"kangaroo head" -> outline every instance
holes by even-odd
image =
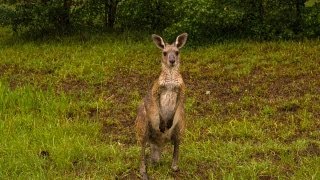
[[[187,33],[183,33],[177,37],[175,42],[171,44],[169,44],[165,43],[161,37],[155,34],[152,35],[152,38],[157,47],[161,49],[162,51],[162,64],[163,64],[167,67],[171,68],[179,65],[179,52],[180,48],[182,48],[186,42],[188,34]]]

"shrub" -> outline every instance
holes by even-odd
[[[307,7],[303,15],[304,23],[303,28],[304,26],[304,35],[308,37],[319,37],[320,35],[320,3],[317,3],[310,7]]]

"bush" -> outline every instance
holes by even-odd
[[[175,10],[178,5],[183,1],[177,0],[173,2],[168,0],[126,0],[121,2],[120,2],[118,6],[117,19],[116,27],[125,30],[134,30],[147,31],[160,32],[173,23],[176,19],[175,14]]]
[[[0,7],[1,19],[1,25],[11,25],[14,31],[24,32],[28,32],[37,33],[46,30],[58,31],[65,30],[66,26],[68,26],[69,16],[68,11],[63,6],[63,1],[62,0],[58,1],[49,1],[42,3],[35,2],[21,3],[17,3],[10,5],[3,5]]]
[[[12,0],[11,4],[6,4],[0,5],[0,25],[5,26],[11,25],[14,31],[35,33],[40,32],[65,32],[72,28],[79,30],[90,27],[89,29],[106,27],[118,31],[133,31],[166,34],[170,41],[174,40],[177,34],[184,32],[188,32],[190,36],[190,40],[196,42],[211,41],[221,41],[226,39],[245,38],[268,40],[269,39],[290,39],[304,37],[320,37],[320,32],[319,28],[320,22],[320,3],[315,3],[313,6],[305,7],[305,0],[196,0],[178,0],[174,1],[164,0],[91,0],[84,1],[72,0],[41,0],[23,1],[23,3],[16,2]]]
[[[8,26],[12,25],[12,21],[15,16],[16,16],[14,7],[12,6],[7,5],[3,4],[5,5],[0,5],[0,25],[3,26]]]
[[[104,25],[104,13],[103,15],[104,10],[103,3],[105,3],[101,0],[97,0],[93,1],[86,1],[82,3],[76,4],[75,4],[71,10],[70,17],[74,27],[103,27]]]
[[[320,3],[317,3],[310,7],[307,7],[303,15],[304,23],[303,28],[304,26],[304,35],[307,37],[319,37],[320,35]]]
[[[177,13],[182,15],[180,19],[165,30],[165,31],[172,36],[182,31],[188,31],[192,36],[197,37],[198,41],[208,40],[213,41],[228,39],[241,38],[268,39],[285,39],[296,38],[303,29],[303,19],[300,18],[301,12],[298,12],[296,0],[231,0],[233,1],[221,0],[212,1],[206,0],[193,1],[191,0],[184,0],[183,5],[177,8]],[[310,19],[309,26],[313,29],[317,29],[312,24]],[[315,10],[311,14],[315,15],[317,11]],[[304,10],[304,6],[298,7]],[[315,17],[312,18],[313,22]]]
[[[176,13],[179,15],[178,20],[169,27],[164,31],[172,37],[177,36],[175,35],[184,31],[188,32],[192,37],[198,37],[193,39],[194,41],[211,40],[218,40],[227,38],[236,37],[240,36],[243,29],[242,19],[245,14],[238,1],[225,1],[221,0],[215,1],[201,0],[197,1],[189,0],[184,0],[183,4],[177,8]]]

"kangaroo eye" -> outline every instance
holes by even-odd
[[[179,51],[176,51],[175,54],[178,55],[179,55]]]
[[[166,56],[167,54],[167,52],[163,52],[163,55]]]

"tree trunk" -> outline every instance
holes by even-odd
[[[294,26],[295,33],[297,33],[301,32],[302,28],[302,11],[305,6],[305,0],[296,0],[296,15],[295,28]]]
[[[258,6],[259,12],[259,19],[260,23],[262,23],[263,25],[265,13],[264,11],[263,0],[259,0],[258,2],[259,6],[258,4],[259,8]]]
[[[111,0],[105,0],[104,3],[104,21],[105,27],[108,27],[108,16],[109,2]]]
[[[113,29],[116,17],[116,14],[117,6],[119,2],[118,0],[105,0],[105,26],[109,29]]]
[[[161,29],[163,27],[160,27],[164,24],[162,24],[160,19],[162,14],[160,13],[162,13],[161,10],[161,6],[159,2],[160,1],[155,1],[155,5],[154,5],[155,7],[151,9],[154,9],[154,14],[151,16],[153,17],[152,22],[152,29],[155,30]]]
[[[63,7],[63,14],[61,15],[62,23],[64,28],[68,28],[70,25],[70,12],[71,0],[64,0]]]

